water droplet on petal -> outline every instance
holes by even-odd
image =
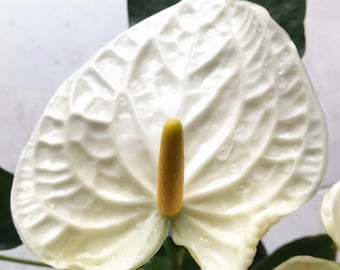
[[[231,153],[233,148],[233,145],[231,141],[227,141],[227,142],[222,145],[222,146],[218,151],[216,157],[217,160],[222,161],[222,162],[227,160]]]
[[[127,106],[128,104],[127,98],[125,96],[121,96],[120,98],[119,96],[118,103],[120,106],[121,107],[123,108]]]
[[[264,67],[267,68],[271,66],[272,62],[271,58],[270,60],[268,60],[264,63]]]
[[[331,211],[330,210],[326,208],[327,209],[323,209],[322,212],[323,216],[326,217],[330,217],[331,215]]]
[[[263,182],[266,178],[267,174],[268,173],[266,168],[262,166],[257,166],[254,170],[251,175],[252,181],[255,183],[259,183]]]
[[[280,56],[280,61],[283,62],[287,61],[289,54],[289,52],[287,51],[283,51],[281,55]]]
[[[286,78],[282,76],[282,78],[281,76],[278,80],[278,86],[279,90],[284,91],[286,89],[288,82],[287,84],[287,80]]]
[[[245,191],[246,187],[246,185],[245,184],[241,184],[238,189],[239,189],[240,193],[241,192]]]
[[[283,75],[284,73],[284,69],[283,68],[279,68],[277,72],[279,76],[280,75]]]
[[[239,166],[233,163],[231,166],[231,170],[232,174],[239,175],[241,172],[239,167],[237,167]]]
[[[146,87],[144,82],[140,79],[136,80],[133,80],[130,84],[129,88],[130,92],[134,95],[138,95],[142,93],[145,89]]]
[[[202,242],[207,243],[209,240],[207,238],[203,237],[199,237],[199,241]]]
[[[53,201],[48,200],[47,203],[48,207],[52,209],[54,209],[56,205]]]
[[[144,221],[142,221],[138,223],[135,227],[137,229],[141,229],[143,227],[144,223]]]

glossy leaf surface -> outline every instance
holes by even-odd
[[[143,266],[140,270],[152,270],[165,269],[174,270],[172,269],[181,270],[199,270],[199,267],[184,247],[178,246],[172,241],[171,237],[168,237],[165,241],[161,249],[157,253],[147,264]]]
[[[138,270],[154,270],[165,269],[174,270],[172,269],[181,270],[200,270],[200,268],[184,247],[175,245],[169,236],[165,241],[162,247],[152,259],[145,265]],[[249,270],[253,270],[255,266],[267,256],[265,248],[261,241],[258,245],[256,255],[252,264],[249,268]]]
[[[17,233],[12,220],[10,208],[10,193],[12,185],[13,175],[4,169],[0,168],[0,250],[3,250],[13,248],[22,244],[22,243]]]
[[[336,248],[332,240],[329,236],[325,235],[319,235],[317,236],[307,237],[296,240],[281,247],[275,251],[267,257],[254,268],[254,270],[263,270],[272,269],[287,260],[295,256],[306,255],[329,260],[335,260],[336,256]]]
[[[280,24],[288,33],[298,49],[300,57],[304,56],[305,48],[305,38],[304,23],[306,12],[306,0],[284,0],[286,1],[278,0],[252,0],[252,2],[259,4],[265,7],[269,12],[276,22]]]

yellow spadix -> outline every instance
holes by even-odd
[[[184,168],[184,150],[183,129],[181,123],[178,119],[172,118],[167,120],[163,128],[160,148],[158,170],[158,191],[157,193],[158,207],[161,213],[166,216],[175,216],[180,210],[182,206],[183,196]]]

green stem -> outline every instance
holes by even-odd
[[[28,260],[19,258],[13,257],[2,255],[0,255],[0,260],[7,261],[15,263],[17,263],[29,265],[43,267],[47,267],[51,268],[50,266],[41,262]]]

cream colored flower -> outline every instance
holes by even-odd
[[[340,193],[340,181],[332,186],[330,190],[325,194],[322,204],[321,209],[321,213],[322,221],[327,232],[340,250]]]
[[[326,134],[323,117],[309,81],[293,44],[286,33],[272,20],[263,8],[244,1],[206,0],[185,0],[129,29],[104,48],[60,87],[48,105],[22,154],[16,171],[11,204],[14,221],[24,243],[38,258],[57,268],[102,270],[123,269],[135,269],[149,260],[162,244],[165,237],[170,233],[177,244],[185,246],[203,270],[246,270],[256,252],[256,245],[272,224],[293,211],[312,196],[318,187],[325,168]],[[171,116],[179,119],[183,126],[184,142],[184,177],[183,202],[180,206],[180,212],[171,217],[161,214],[157,204],[157,175],[160,138],[164,124]]]
[[[298,256],[290,259],[280,265],[273,270],[338,270],[340,269],[340,265],[337,263],[332,261],[306,256]]]

